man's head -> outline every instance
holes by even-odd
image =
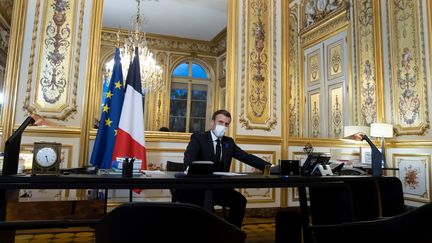
[[[211,125],[211,129],[216,136],[218,137],[222,137],[224,134],[226,128],[230,125],[231,121],[231,116],[229,112],[225,110],[219,110],[215,112],[214,112],[212,116]]]

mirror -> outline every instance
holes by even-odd
[[[6,77],[6,70],[7,58],[9,43],[9,39],[11,27],[12,12],[13,2],[11,1],[0,1],[0,117],[3,109],[3,100],[4,84]]]
[[[145,20],[140,29],[145,32],[148,47],[153,54],[157,63],[162,69],[162,79],[165,84],[160,91],[149,91],[144,94],[144,115],[146,131],[157,131],[186,132],[203,131],[209,129],[211,116],[214,110],[225,108],[225,81],[227,21],[227,12],[228,4],[227,0],[140,0],[140,18]],[[95,93],[96,99],[93,117],[93,129],[98,126],[104,98],[103,89],[109,83],[115,48],[117,46],[123,47],[125,39],[134,28],[133,25],[134,19],[137,15],[137,0],[104,0],[99,69],[100,89]],[[127,72],[127,61],[122,60],[124,77]]]

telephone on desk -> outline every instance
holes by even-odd
[[[97,172],[97,168],[95,167],[77,167],[79,168],[74,168],[62,169],[60,170],[61,174],[65,175],[72,174],[96,174]]]

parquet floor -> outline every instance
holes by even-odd
[[[42,230],[39,232],[33,230],[31,231],[17,231],[15,239],[15,243],[59,243],[68,242],[72,243],[76,242],[85,243],[95,243],[93,230],[89,228],[77,228],[75,229],[71,228],[69,229],[52,229]],[[242,228],[247,234],[246,243],[274,243],[275,228],[274,219],[270,218],[245,218]]]

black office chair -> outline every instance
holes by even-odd
[[[405,212],[405,207],[401,181],[395,177],[379,177],[376,181],[372,180],[366,181],[360,180],[346,181],[342,184],[336,184],[323,187],[310,187],[309,192],[311,208],[311,216],[313,224],[334,224],[355,221],[374,220],[382,216],[387,217],[394,216]]]
[[[309,187],[310,217],[313,225],[330,225],[351,222],[371,220],[375,220],[382,216],[387,217],[394,216],[405,212],[405,207],[401,181],[395,177],[381,177],[374,180],[360,180],[346,181],[343,183],[329,183],[325,186]],[[297,221],[297,225],[293,220],[296,220],[292,213],[288,214],[283,211],[277,213],[276,230],[276,235],[281,235],[281,237],[276,238],[276,242],[292,242],[288,239],[298,239],[301,234],[301,221]],[[289,224],[290,228],[297,229],[297,233],[291,230],[291,235],[282,235],[287,229]],[[289,217],[283,221],[283,217]]]
[[[185,170],[184,165],[184,163],[179,162],[167,161],[166,164],[166,171],[175,171],[180,172]],[[178,200],[177,196],[176,195],[176,190],[174,189],[170,189],[171,197],[171,201],[173,202],[177,202]]]
[[[180,162],[167,161],[166,164],[166,171],[179,171],[177,172],[183,171],[185,170],[184,165],[184,163]]]
[[[166,166],[166,171],[176,171],[181,172],[185,170],[184,165],[184,163],[179,162],[167,161]],[[174,189],[170,189],[171,197],[171,201],[174,202],[178,202],[180,201],[177,195],[176,194],[176,190]],[[226,206],[222,206],[222,214],[223,218],[226,218],[227,216],[227,208]]]
[[[432,226],[432,204],[429,203],[413,210],[391,217],[366,221],[359,221],[333,225],[313,225],[308,227],[311,233],[311,237],[310,242],[317,243],[326,243],[330,242],[335,243],[344,243],[348,242],[353,243],[380,243],[384,242],[401,243],[411,242],[422,243],[428,243],[432,242],[432,234],[429,233]]]
[[[233,225],[202,208],[194,205],[181,203],[146,203],[129,203],[118,207],[109,213],[96,225],[95,229],[96,243],[127,242],[207,242],[211,243],[228,242],[244,242],[246,237],[245,233]]]

